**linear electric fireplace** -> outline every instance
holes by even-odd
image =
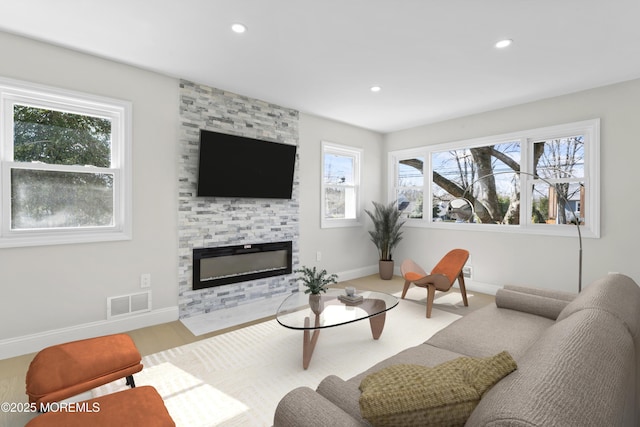
[[[292,241],[283,242],[252,244],[207,248],[193,248],[193,289],[196,290],[228,284],[253,280],[292,273]]]

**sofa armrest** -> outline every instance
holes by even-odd
[[[559,291],[549,291],[537,289],[532,291],[528,288],[510,287],[498,290],[495,301],[498,308],[509,309],[532,314],[555,320],[557,319],[560,313],[569,303],[568,296],[556,292]],[[522,289],[527,291],[520,291]]]
[[[368,423],[361,415],[359,401],[361,394],[359,387],[360,381],[343,381],[340,377],[333,375],[328,375],[319,385],[315,391],[326,398],[362,424]]]
[[[324,427],[329,426],[352,427],[361,427],[364,425],[352,417],[318,393],[307,387],[298,387],[285,395],[279,403],[276,409],[274,417],[274,427],[298,427],[303,425],[306,427]]]
[[[513,285],[505,285],[504,289],[526,294],[534,295],[560,300],[570,302],[574,300],[578,295],[577,293],[548,289],[538,288],[532,287],[528,287]]]

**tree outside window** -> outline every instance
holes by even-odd
[[[436,224],[454,223],[455,219],[447,216],[446,207],[453,198],[465,198],[473,204],[475,212],[474,223],[513,227],[530,232],[540,226],[580,224],[590,237],[599,236],[599,220],[596,207],[599,202],[599,187],[597,183],[599,140],[599,120],[583,122],[457,143],[452,143],[392,153],[396,169],[394,184],[395,196],[416,206],[421,197],[430,201],[428,216],[405,214],[408,219],[419,219]],[[405,182],[413,182],[409,187]]]
[[[418,219],[423,218],[424,200],[424,157],[419,155],[401,159],[397,165],[398,170],[397,173],[396,192],[395,199],[398,205],[398,209],[403,213],[402,217],[407,218]]]
[[[130,103],[10,80],[0,79],[0,97],[2,104],[2,115],[0,119],[0,158],[2,173],[0,180],[0,206],[2,213],[0,224],[0,247],[41,245],[129,239],[131,227],[130,138],[130,120],[131,108]]]
[[[112,226],[114,221],[113,198],[113,173],[109,172],[111,165],[111,120],[95,117],[21,105],[14,105],[14,162],[21,164],[11,170],[11,230],[99,226]],[[88,170],[80,172],[69,170],[46,170],[48,165],[82,166]],[[29,168],[33,164],[43,166],[36,169]]]

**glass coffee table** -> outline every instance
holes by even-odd
[[[387,311],[398,305],[398,298],[382,292],[366,291],[359,292],[355,296],[361,296],[362,300],[357,302],[345,301],[346,295],[344,289],[327,289],[327,292],[314,296],[300,292],[293,293],[285,299],[277,310],[276,319],[282,326],[289,328],[303,331],[303,369],[308,368],[318,338],[320,329],[344,325],[369,318],[373,338],[377,341],[383,330]]]

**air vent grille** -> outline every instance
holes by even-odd
[[[116,317],[131,315],[149,311],[151,310],[151,291],[147,291],[138,293],[107,298],[107,318],[110,319]]]

